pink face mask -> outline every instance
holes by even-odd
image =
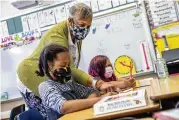
[[[107,77],[107,79],[111,77],[112,77],[113,71],[112,67],[110,66],[111,67],[106,67],[105,70],[105,74],[104,75],[106,79]]]

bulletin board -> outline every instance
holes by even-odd
[[[131,8],[127,8],[124,10],[119,10],[114,13],[108,13],[104,15],[98,16],[93,19],[93,23],[89,34],[85,40],[83,42],[82,49],[81,53],[82,55],[80,63],[79,68],[87,72],[88,72],[88,70],[89,64],[92,58],[97,55],[105,55],[109,57],[114,67],[115,68],[119,65],[114,62],[119,58],[117,57],[119,57],[123,55],[129,56],[134,62],[136,69],[136,73],[139,74],[150,72],[154,70],[151,56],[151,52],[148,46],[148,42],[147,41],[151,38],[147,36],[146,27],[147,26],[149,27],[145,20],[142,18],[145,18],[143,13],[142,12],[136,15],[136,11],[138,11],[138,10],[135,6]],[[123,74],[121,74],[115,69],[115,72],[117,76],[125,76],[129,75],[129,71]],[[123,63],[125,63],[130,60],[128,60],[124,59]],[[144,52],[144,48],[145,50],[145,55]]]

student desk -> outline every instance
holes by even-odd
[[[160,108],[160,107],[159,103],[156,103],[151,100],[150,101],[150,96],[154,94],[152,93],[155,93],[155,91],[153,91],[155,86],[155,82],[152,82],[157,79],[153,79],[152,81],[151,79],[151,85],[149,86],[138,88],[141,89],[145,88],[147,92],[147,106],[143,107],[141,107],[133,109],[125,110],[111,113],[95,116],[94,116],[93,112],[93,108],[91,108],[84,110],[72,113],[65,115],[59,119],[57,120],[87,120],[85,119],[90,120],[99,120],[115,118],[123,117],[133,115],[147,112],[151,112],[157,110],[161,109]]]
[[[157,81],[153,81],[155,86],[155,88],[153,92],[154,92],[151,96],[151,98],[150,96],[151,100],[157,101],[160,100],[167,99],[175,97],[179,97],[179,76],[170,76],[169,78],[165,79],[160,79]]]

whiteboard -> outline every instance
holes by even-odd
[[[88,70],[89,64],[92,58],[97,55],[105,55],[109,57],[112,63],[113,64],[118,57],[122,55],[127,55],[131,57],[134,61],[136,66],[136,71],[141,71],[142,70],[144,71],[140,73],[142,73],[154,71],[151,57],[149,60],[151,66],[150,70],[144,70],[144,65],[142,53],[140,45],[141,42],[146,42],[150,44],[148,41],[149,41],[149,36],[150,32],[146,33],[145,27],[148,26],[147,22],[143,20],[144,13],[142,13],[137,17],[133,16],[136,12],[136,8],[134,7],[123,11],[119,11],[111,13],[96,17],[93,20],[92,26],[89,34],[83,42],[82,47],[81,54],[81,58],[79,66],[79,68],[87,72],[88,72]],[[151,56],[150,51],[150,49],[148,49],[148,56]]]
[[[5,50],[1,49],[1,82],[2,86],[1,87],[1,92],[8,92],[9,96],[9,98],[11,98],[15,97],[20,96],[20,94],[17,88],[16,81],[17,83],[16,78],[17,68],[20,62],[24,59],[30,55],[37,46],[40,40],[36,40],[31,43],[32,44],[24,45],[19,47],[15,47],[10,49]]]

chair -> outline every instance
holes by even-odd
[[[19,114],[17,118],[19,119],[17,120],[44,120],[44,119],[40,113],[35,109],[30,109],[26,111],[20,114]]]
[[[11,110],[10,116],[9,120],[14,120],[17,115],[25,111],[25,104],[23,104],[21,105],[16,107]]]

